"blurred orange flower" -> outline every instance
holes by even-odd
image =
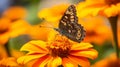
[[[8,55],[3,45],[0,45],[0,60],[4,58],[7,58],[8,56]]]
[[[117,58],[115,54],[113,54],[108,57],[95,63],[93,66],[94,67],[120,67],[120,59]]]
[[[29,25],[26,21],[22,20],[18,20],[11,23],[12,22],[8,19],[3,17],[4,18],[0,18],[0,44],[2,44],[2,45],[6,43],[7,42],[9,38],[19,36],[17,35],[21,35],[27,33],[27,32],[25,31],[29,29]]]
[[[6,12],[3,13],[3,17],[6,17],[12,20],[16,20],[25,18],[27,13],[27,11],[24,7],[20,6],[13,6],[11,7],[4,11]]]
[[[12,57],[8,57],[8,55],[3,45],[0,45],[0,67],[19,67],[18,63],[16,62],[16,58]]]
[[[120,23],[118,21],[118,34],[117,32],[118,36],[118,45],[120,49]]]
[[[87,17],[83,20],[79,19],[79,23],[83,25],[85,27],[86,31],[86,36],[84,40],[86,42],[97,43],[95,44],[101,45],[106,41],[110,40],[111,38],[111,33],[112,35],[109,25],[106,24],[105,22],[106,22],[105,18],[104,18],[97,16],[95,17]]]
[[[90,65],[90,64],[87,58],[94,59],[96,58],[98,54],[97,51],[92,48],[93,46],[91,44],[87,43],[76,43],[72,41],[71,41],[64,36],[62,36],[55,32],[56,31],[52,31],[49,35],[48,40],[47,42],[39,40],[31,41],[25,44],[21,49],[21,51],[28,51],[28,53],[26,55],[19,58],[17,59],[18,63],[25,64],[30,61],[34,59],[35,60],[36,58],[35,64],[34,62],[33,67],[46,67],[44,66],[52,67],[56,67],[60,65],[63,65],[65,67],[77,67],[78,65],[78,64],[83,67],[89,67]],[[57,34],[59,35],[55,35]]]
[[[48,24],[48,22],[43,22],[37,25],[32,25],[27,32],[28,32],[28,34],[32,39],[39,40],[47,41],[48,35],[48,33],[54,28],[50,28],[51,26],[52,25]],[[41,26],[41,27],[40,28],[40,26]]]
[[[21,66],[17,63],[16,58],[12,57],[7,57],[9,58],[4,58],[1,60],[0,61],[0,67],[24,67],[22,66]]]
[[[67,8],[68,8],[69,4],[59,4],[61,5],[57,5],[50,8],[46,8],[41,10],[40,11],[38,14],[39,18],[43,18],[47,21],[49,22],[53,22],[54,25],[57,25],[60,19],[64,13]]]
[[[120,9],[120,0],[86,0],[84,1],[79,3],[77,7],[79,8],[77,8],[79,13],[79,17],[84,17],[88,15],[90,15],[95,16],[99,14],[100,15],[106,16],[107,17],[111,17],[119,15],[120,11],[119,7]]]

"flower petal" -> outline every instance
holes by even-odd
[[[16,62],[16,58],[12,57],[7,57],[9,58],[4,58],[0,60],[0,67],[19,67],[18,63]]]
[[[56,36],[56,34],[58,34],[55,30],[51,30],[48,35],[48,40],[47,41],[49,42],[54,41],[54,40]]]
[[[35,51],[41,53],[47,53],[47,51],[48,51],[46,47],[46,43],[42,41],[38,40],[34,41],[31,41],[25,44],[21,49],[21,51],[30,51],[28,52]]]
[[[62,65],[65,67],[78,67],[78,64],[77,64],[69,59],[70,58],[63,58],[62,61]]]
[[[45,67],[45,66],[52,58],[52,57],[47,55],[45,56],[44,56],[38,59],[33,65],[33,67]]]
[[[23,56],[17,59],[17,62],[21,64],[24,64],[34,59],[40,58],[46,55],[47,54],[40,54],[38,55],[29,55]]]
[[[30,29],[30,25],[27,21],[23,20],[18,20],[16,21],[12,23],[11,22],[10,33],[10,37],[15,37],[21,35],[29,33],[26,31]],[[18,29],[19,29],[19,30],[18,31]]]
[[[70,4],[59,4],[61,5],[57,5],[50,8],[46,8],[41,10],[38,14],[39,19],[40,18],[43,18],[48,21],[50,22],[54,22],[54,24],[55,26],[57,21],[57,25],[61,17],[64,13],[66,9],[69,5]],[[59,9],[58,10],[58,8],[59,8]]]
[[[9,37],[9,32],[7,32],[3,34],[0,34],[0,45],[5,45],[3,44],[7,43],[7,40],[8,42],[10,35]]]
[[[89,50],[78,51],[74,52],[76,51],[70,53],[70,55],[78,56],[90,58],[90,59],[94,59],[98,56],[98,52],[96,50],[92,49],[87,49]]]
[[[62,64],[62,59],[60,57],[56,57],[54,58],[50,61],[49,62],[47,65],[49,67],[56,67]]]
[[[108,16],[106,17],[116,16],[117,15],[119,10],[118,10],[117,6],[113,5],[111,5],[111,7],[106,8],[104,11],[104,13]]]
[[[87,58],[82,57],[78,57],[70,55],[69,57],[68,55],[69,60],[70,60],[76,63],[77,64],[78,64],[83,67],[90,67],[90,64]]]
[[[94,46],[89,43],[80,43],[72,45],[71,50],[80,50],[87,49],[92,47]]]
[[[18,6],[13,6],[11,7],[10,7],[6,10],[5,11],[3,14],[3,16],[13,20],[17,19],[21,19],[26,17],[27,11],[24,7]]]

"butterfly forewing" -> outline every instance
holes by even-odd
[[[85,35],[85,32],[83,28],[79,23],[78,25],[78,17],[76,15],[76,9],[74,5],[70,5],[67,10],[66,10],[59,23],[59,32],[63,35],[64,35],[70,39],[77,42],[81,42],[83,39]]]

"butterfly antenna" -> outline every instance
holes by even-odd
[[[49,28],[53,29],[57,31],[59,31],[58,28],[52,27],[45,26],[43,25],[38,26],[41,28]]]
[[[42,25],[38,26],[41,28],[50,28],[54,29],[54,27],[50,27]]]

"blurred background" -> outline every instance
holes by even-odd
[[[10,56],[11,57],[15,57],[17,58],[25,54],[19,51],[22,45],[31,40],[38,40],[38,39],[46,41],[47,39],[47,33],[52,29],[44,28],[40,28],[39,25],[42,24],[49,27],[49,26],[58,27],[55,25],[58,25],[59,21],[60,17],[64,14],[63,13],[70,3],[71,4],[77,4],[83,0],[44,0],[0,0],[0,60],[1,62],[2,58]],[[107,18],[100,16],[97,16],[93,17],[89,17],[79,18],[79,23],[85,28],[86,32],[86,36],[83,42],[89,42],[94,45],[94,47],[98,52],[99,54],[97,59],[95,60],[90,60],[93,67],[100,67],[98,66],[102,63],[104,66],[105,62],[107,65],[108,60],[106,61],[106,57],[111,57],[111,54],[113,58],[114,58],[114,51],[112,43],[112,34],[111,30],[110,25]],[[120,34],[120,30],[118,29],[118,34]],[[120,42],[120,35],[118,35],[119,38],[118,38]],[[112,59],[111,59],[110,63],[115,59]],[[118,24],[118,28],[119,27],[120,24]],[[46,23],[49,22],[51,23]]]

